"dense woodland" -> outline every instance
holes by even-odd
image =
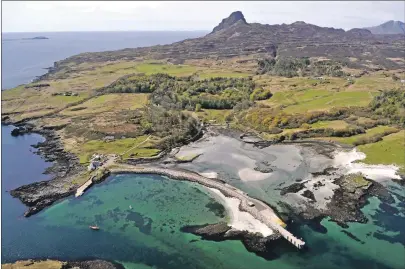
[[[376,116],[381,117],[387,118],[394,124],[399,124],[405,127],[405,92],[402,90],[391,90],[387,91],[384,91],[379,95],[374,98],[370,105],[371,108]]]
[[[163,74],[155,74],[150,76],[140,75],[135,75],[123,78],[114,83],[108,87],[100,90],[104,93],[151,93],[150,99],[154,104],[162,106],[168,109],[185,109],[189,110],[208,109],[231,109],[243,101],[268,99],[267,98],[271,97],[271,92],[259,89],[254,90],[255,86],[251,78],[214,78],[203,80],[197,80],[192,77],[178,78]]]
[[[264,74],[266,73],[279,76],[289,77],[289,78],[297,76],[324,76],[341,77],[346,75],[342,70],[342,65],[336,62],[327,60],[310,62],[309,58],[302,58],[282,57],[275,59],[262,59],[258,61],[258,69],[257,74]]]
[[[167,138],[164,142],[163,148],[167,148],[194,137],[199,131],[198,122],[189,115],[184,114],[181,110],[199,111],[203,109],[233,109],[235,115],[244,126],[248,126],[256,130],[273,134],[281,134],[284,128],[298,128],[302,129],[282,137],[280,139],[292,139],[315,137],[347,137],[364,133],[367,129],[375,126],[392,124],[405,126],[405,92],[398,90],[384,91],[373,100],[369,108],[352,107],[346,108],[333,108],[328,111],[319,111],[300,114],[287,114],[279,108],[263,106],[253,101],[271,99],[272,93],[268,90],[257,87],[251,78],[215,78],[200,80],[192,76],[186,77],[175,77],[165,74],[145,75],[141,74],[125,76],[107,87],[100,89],[101,93],[150,93],[150,104],[146,107],[138,120],[146,134],[154,134]],[[312,74],[333,74],[339,76],[341,71],[340,67],[329,62],[318,62],[310,64],[309,59],[291,59],[285,58],[278,60],[267,60],[259,61],[259,65],[262,71],[275,72],[279,75],[292,76],[311,70]],[[342,129],[325,128],[321,129],[311,129],[310,124],[320,121],[329,121],[332,120],[345,120],[349,125]],[[358,144],[368,143],[378,141],[387,133],[370,136],[367,141],[357,141]],[[358,117],[372,117],[372,122],[359,123],[354,119]]]
[[[161,137],[165,137],[161,143],[160,147],[164,150],[177,146],[195,138],[200,134],[200,126],[198,121],[191,116],[184,113],[184,112],[177,110],[168,110],[162,107],[153,105],[149,105],[143,108],[142,115],[139,119],[145,134],[153,134]]]

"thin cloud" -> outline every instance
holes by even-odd
[[[377,25],[389,20],[404,20],[405,2],[374,2],[370,1],[356,2],[349,1],[343,2],[332,1],[328,2],[255,2],[241,1],[231,2],[227,1],[203,2],[192,1],[188,2],[164,1],[138,1],[134,2],[124,1],[54,1],[27,1],[23,2],[13,1],[3,2],[2,19],[3,31],[8,32],[74,31],[109,31],[150,30],[210,30],[233,11],[238,10],[243,12],[248,22],[257,22],[267,24],[274,24],[291,23],[297,21],[303,21],[321,26],[347,29]]]

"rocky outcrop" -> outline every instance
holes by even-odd
[[[76,268],[85,269],[123,269],[126,267],[118,263],[109,261],[101,260],[96,259],[98,260],[80,261],[72,261],[65,263],[67,264],[62,267],[62,269],[72,269]]]
[[[317,219],[320,220],[324,217],[329,216],[331,221],[335,222],[342,227],[346,228],[348,227],[347,222],[353,222],[366,223],[368,220],[361,210],[361,208],[367,204],[368,198],[373,196],[377,197],[382,201],[389,204],[395,202],[394,198],[391,195],[386,188],[379,183],[365,178],[359,175],[345,175],[337,178],[333,181],[334,184],[339,185],[325,209],[319,209],[316,205],[316,201],[314,193],[307,189],[303,183],[295,183],[282,189],[281,194],[292,193],[296,193],[304,189],[306,189],[300,194],[310,200],[306,202],[302,202],[305,204],[305,209],[292,207],[282,203],[282,207],[286,208],[294,214],[305,220]],[[326,169],[323,174],[329,174],[329,172],[334,170]],[[314,188],[317,184],[321,185],[321,182],[315,183]]]
[[[32,132],[33,128],[32,126],[22,126],[18,127],[12,130],[11,133],[12,136],[18,136],[26,134]]]
[[[314,202],[316,202],[315,196],[314,196],[313,192],[312,192],[309,190],[305,190],[302,194],[302,196],[307,198]]]
[[[47,130],[31,126],[27,124],[22,124],[17,128],[25,133],[38,133],[45,137],[45,141],[32,146],[37,149],[36,153],[42,156],[47,162],[53,162],[52,166],[46,169],[45,173],[53,175],[53,179],[46,181],[36,182],[22,186],[10,191],[11,195],[21,200],[26,205],[29,207],[23,216],[28,217],[40,211],[46,207],[52,204],[56,201],[66,197],[72,195],[79,186],[72,184],[74,178],[80,173],[84,171],[84,167],[81,166],[77,157],[73,154],[65,151],[61,142],[53,130]]]
[[[238,11],[234,11],[236,12],[230,13],[232,14],[228,17],[222,20],[222,22],[217,26],[213,29],[212,33],[214,33],[220,31],[229,27],[237,23],[247,24],[247,23],[242,12]]]
[[[233,229],[224,222],[219,222],[221,223],[189,226],[185,226],[181,228],[182,232],[192,233],[201,237],[206,240],[220,241],[229,240],[239,240],[243,243],[247,250],[265,258],[268,258],[272,256],[271,254],[272,248],[270,245],[273,241],[281,237],[277,232],[267,237],[263,237],[261,234],[257,233],[253,234],[246,231],[241,231]]]
[[[63,69],[69,69],[71,63],[118,61],[123,59],[130,60],[135,60],[145,56],[154,59],[175,59],[179,63],[189,60],[210,59],[215,60],[249,56],[253,61],[264,58],[285,57],[325,57],[331,60],[341,62],[351,68],[368,69],[379,68],[396,69],[403,68],[405,64],[400,61],[395,62],[387,59],[387,54],[392,58],[402,58],[405,42],[402,36],[398,35],[381,36],[369,34],[368,30],[360,29],[354,29],[350,31],[339,29],[318,26],[302,22],[298,22],[290,24],[270,25],[255,23],[247,23],[242,13],[238,11],[226,18],[207,35],[199,38],[189,39],[171,44],[139,48],[127,49],[106,53],[101,52],[80,54],[55,63],[54,68],[50,70],[50,74]],[[350,57],[357,58],[357,61],[350,61]]]
[[[305,187],[304,183],[300,182],[298,183],[294,183],[288,186],[281,189],[280,194],[283,195],[287,194],[288,193],[294,193],[298,192],[303,189],[305,188]]]
[[[269,162],[265,161],[260,161],[262,162],[257,162],[256,165],[257,165],[254,169],[254,170],[264,173],[269,173],[273,172],[273,168],[272,170],[271,165]]]
[[[39,268],[58,269],[124,269],[124,267],[119,263],[102,260],[97,259],[93,260],[72,261],[64,262],[56,260],[36,260],[30,259],[28,260],[17,261],[13,263],[2,264],[2,268],[7,269],[31,269],[29,268],[35,269]]]

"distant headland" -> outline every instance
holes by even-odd
[[[37,37],[27,38],[23,38],[23,40],[35,40],[50,39],[48,37],[42,36],[35,36]]]

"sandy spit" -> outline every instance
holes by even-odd
[[[230,222],[228,225],[237,230],[243,231],[247,231],[253,233],[261,233],[265,237],[274,233],[270,228],[260,221],[255,218],[250,214],[246,212],[240,211],[239,208],[240,200],[236,198],[230,198],[225,196],[218,190],[213,188],[209,188],[221,201],[227,210],[230,217]]]

